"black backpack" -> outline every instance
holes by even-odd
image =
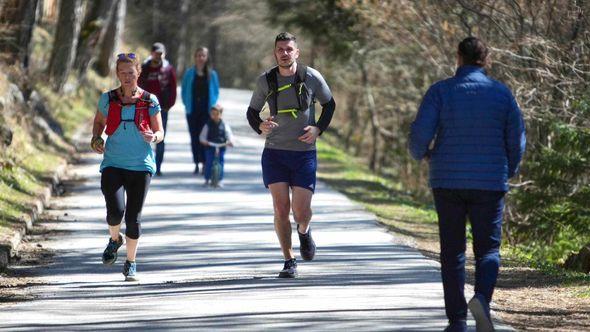
[[[281,91],[291,88],[295,89],[297,97],[298,107],[297,111],[304,111],[308,109],[314,101],[311,92],[306,85],[305,82],[307,74],[307,66],[298,63],[297,68],[295,82],[291,84],[282,87],[278,87],[277,77],[278,73],[278,66],[276,66],[266,73],[266,78],[269,89],[266,99],[269,105],[271,115],[275,117],[279,112],[277,105],[278,95]],[[293,116],[296,117],[296,116],[293,112]]]

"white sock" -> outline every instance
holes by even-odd
[[[307,228],[303,231],[302,232],[302,228],[299,227],[301,225],[298,225],[298,231],[301,234],[307,234],[309,230],[310,224],[308,224]]]

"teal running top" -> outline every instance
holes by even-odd
[[[115,167],[135,171],[148,171],[153,175],[156,169],[155,158],[154,152],[149,143],[145,142],[134,122],[122,122],[113,134],[106,139],[104,158],[100,166],[100,171],[107,167]],[[109,102],[108,92],[101,94],[98,104],[99,111],[106,117],[108,116]],[[135,113],[135,105],[127,105],[122,107],[121,120],[133,120]],[[157,98],[154,94],[150,94],[151,104],[149,108],[149,113],[151,117],[162,110],[161,109]]]

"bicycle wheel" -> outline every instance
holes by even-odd
[[[213,163],[211,171],[211,186],[213,187],[217,187],[219,183],[220,179],[221,171],[221,166],[219,162],[216,157]]]

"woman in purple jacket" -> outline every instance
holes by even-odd
[[[448,331],[466,331],[466,320],[468,307],[476,321],[476,331],[490,331],[494,329],[490,317],[489,308],[499,269],[502,219],[504,204],[504,196],[508,189],[508,179],[516,175],[525,147],[525,129],[521,112],[510,90],[503,84],[487,76],[484,68],[488,62],[488,48],[479,38],[470,37],[463,40],[458,46],[458,67],[455,76],[438,82],[431,86],[424,97],[415,120],[412,124],[410,136],[410,150],[413,157],[418,160],[426,158],[430,165],[430,182],[438,215],[441,251],[440,255],[446,312],[449,322]],[[475,270],[475,296],[467,303],[464,296],[466,235],[465,229],[467,217],[472,225],[473,246],[476,263]],[[429,146],[434,139],[434,147],[429,151]]]

